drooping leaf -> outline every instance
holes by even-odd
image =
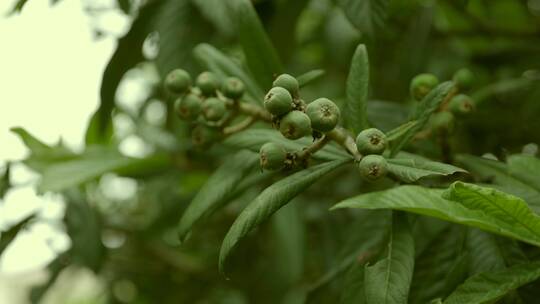
[[[367,103],[369,83],[369,61],[366,46],[361,43],[356,49],[352,59],[346,85],[346,92],[347,98],[343,114],[344,120],[347,126],[356,134],[368,127],[367,108]]]
[[[1,232],[0,237],[0,257],[4,251],[15,238],[19,232],[20,231],[33,219],[35,215],[33,214],[24,218],[16,224],[11,227],[5,231]]]
[[[343,10],[350,22],[359,30],[363,33],[373,36],[375,32],[383,27],[387,15],[387,11],[389,0],[338,0],[337,3]]]
[[[460,168],[448,164],[432,161],[426,161],[409,158],[396,158],[392,159],[388,159],[388,171],[390,172],[401,180],[409,183],[414,182],[424,177],[438,175],[445,176],[460,172],[465,173],[466,171]]]
[[[259,155],[248,151],[242,151],[231,157],[226,159],[221,167],[216,170],[197,194],[184,212],[178,224],[178,233],[180,240],[184,240],[194,224],[201,219],[207,216],[228,201],[241,182],[251,173],[258,170]]]
[[[231,19],[234,20],[238,37],[246,58],[247,65],[262,89],[264,90],[270,88],[274,76],[282,73],[283,69],[279,58],[252,4],[250,0],[232,0],[228,2],[231,14]]]
[[[452,199],[461,199],[457,201],[451,201],[441,197],[444,191],[439,189],[432,189],[416,186],[402,186],[383,191],[365,194],[347,199],[335,205],[332,209],[345,208],[388,209],[400,210],[434,217],[448,221],[479,228],[483,230],[524,241],[540,247],[540,235],[537,227],[540,223],[535,215],[529,210],[524,202],[518,198],[492,189],[466,185],[457,181],[450,189],[455,189],[447,191]],[[493,210],[494,206],[501,206],[509,215],[502,216],[501,211]],[[480,200],[481,196],[491,192],[484,200]]]
[[[387,251],[381,260],[372,265],[368,265],[365,270],[365,292],[367,303],[392,303],[396,304],[401,303],[408,304],[408,295],[414,268],[414,242],[407,218],[405,214],[393,213],[392,230],[388,243]]]
[[[216,48],[208,44],[203,43],[194,48],[193,53],[196,60],[205,68],[213,72],[219,77],[223,79],[229,76],[233,76],[238,78],[244,82],[247,94],[245,97],[251,102],[254,103],[262,104],[264,93],[251,75],[236,63]]]
[[[520,264],[506,269],[480,273],[473,276],[468,279],[453,292],[443,303],[446,304],[470,304],[493,303],[508,293],[528,283],[540,278],[540,262],[531,262],[533,263]]]
[[[267,129],[251,129],[233,135],[227,138],[222,144],[239,149],[248,149],[255,152],[259,152],[260,147],[267,142],[273,142],[282,145],[286,150],[293,151],[300,151],[305,147],[311,144],[310,140],[306,138],[293,141],[285,139],[278,131]],[[349,154],[348,154],[338,147],[331,145],[326,145],[323,149],[312,155],[313,158],[323,160],[333,160],[346,158],[350,158]]]
[[[395,156],[403,147],[411,141],[415,134],[424,128],[432,114],[438,109],[440,105],[454,89],[455,87],[452,82],[448,81],[440,84],[435,88],[426,96],[422,99],[410,120],[412,121],[416,120],[418,122],[415,127],[410,129],[394,142],[391,148],[391,156]]]
[[[320,69],[316,69],[305,73],[297,77],[298,82],[300,87],[303,87],[319,79],[324,76],[325,72],[324,70]]]
[[[248,233],[295,197],[314,183],[323,176],[339,167],[347,162],[347,160],[336,160],[305,169],[280,180],[264,190],[261,194],[242,211],[227,233],[223,241],[220,252],[219,263],[219,268],[221,273],[225,273],[225,261],[240,240],[245,237]]]

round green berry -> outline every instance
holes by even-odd
[[[202,106],[202,101],[199,96],[190,93],[184,96],[177,98],[175,105],[175,112],[180,118],[188,120],[192,120],[197,118],[201,112]]]
[[[176,94],[182,94],[186,92],[190,88],[191,84],[191,78],[188,72],[182,69],[175,69],[168,74],[165,79],[165,88],[169,91]]]
[[[214,97],[210,97],[203,101],[202,107],[202,111],[204,118],[208,121],[218,121],[222,119],[225,115],[227,111],[226,105],[224,101],[218,98]]]
[[[196,82],[197,87],[201,90],[201,93],[205,96],[214,96],[217,89],[219,88],[220,84],[219,79],[211,72],[206,71],[202,73],[197,77]]]
[[[382,154],[387,146],[387,141],[386,136],[383,132],[378,129],[374,128],[370,128],[364,130],[359,133],[356,139],[356,143],[358,151],[362,154],[366,155],[371,154]]]
[[[466,90],[471,88],[474,83],[475,78],[473,73],[468,69],[467,68],[463,68],[459,70],[453,75],[453,80],[456,84],[459,89],[462,90]]]
[[[282,169],[285,165],[286,156],[287,156],[286,152],[283,147],[277,144],[273,143],[266,143],[261,147],[259,152],[260,156],[260,164],[263,169],[268,170],[278,170]]]
[[[330,131],[334,129],[339,121],[340,115],[340,111],[336,104],[330,100],[326,98],[319,98],[307,105],[306,110],[306,114],[310,119],[312,128],[317,131],[325,133]]]
[[[264,106],[267,111],[274,115],[279,116],[283,115],[290,112],[293,107],[292,97],[290,93],[285,89],[281,87],[275,87],[271,89],[266,95],[264,99]]]
[[[304,113],[300,111],[291,111],[281,119],[279,126],[279,130],[284,137],[294,140],[309,135],[312,131],[311,126],[311,122],[308,116]]]
[[[299,88],[299,84],[296,78],[288,74],[281,74],[275,79],[273,83],[273,87],[281,87],[287,90],[290,94],[294,96],[298,94]]]
[[[455,96],[450,100],[449,104],[449,108],[452,112],[453,113],[457,115],[469,114],[470,112],[474,111],[475,107],[475,105],[472,99],[468,96],[463,94],[460,94]]]
[[[434,88],[439,84],[439,80],[435,75],[431,74],[419,74],[412,79],[410,87],[411,96],[416,100],[420,101]]]
[[[387,174],[388,170],[388,165],[386,160],[383,156],[377,155],[365,155],[361,160],[358,165],[359,172],[364,179],[368,181],[375,181],[383,177]]]
[[[245,87],[243,82],[239,79],[235,77],[228,77],[224,82],[222,87],[222,91],[224,95],[225,96],[234,100],[240,99],[239,98],[243,95],[245,91]]]
[[[430,125],[432,130],[438,132],[452,132],[454,128],[455,124],[455,120],[454,116],[451,112],[447,111],[441,111],[443,112],[438,112],[432,115],[429,122]]]
[[[192,134],[192,142],[194,146],[202,148],[207,148],[217,141],[221,138],[221,134],[219,129],[201,124],[196,126],[193,130],[191,136]]]

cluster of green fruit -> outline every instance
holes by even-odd
[[[340,117],[340,111],[337,105],[327,98],[319,98],[308,104],[300,98],[299,89],[299,84],[296,78],[288,74],[281,74],[275,80],[271,89],[269,90],[264,99],[264,107],[272,116],[273,125],[286,139],[295,140],[310,135],[316,139],[322,137],[326,133],[331,132],[338,124]],[[285,149],[280,145],[276,143],[265,143],[260,150],[260,161],[262,169],[271,170],[279,170],[284,168],[293,164],[297,155],[293,153],[287,153]]]
[[[176,98],[174,105],[176,114],[183,120],[194,121],[198,123],[192,133],[193,143],[197,146],[205,147],[220,139],[222,135],[222,128],[231,118],[231,110],[243,95],[245,90],[245,87],[242,81],[234,77],[227,78],[221,83],[217,76],[212,73],[207,71],[198,75],[193,86],[191,76],[185,70],[179,69],[175,69],[166,76],[164,84],[166,89]]]
[[[475,105],[471,97],[463,93],[470,89],[474,83],[475,78],[473,74],[469,69],[464,68],[457,71],[452,78],[456,86],[456,94],[447,102],[442,104],[438,111],[431,117],[430,122],[431,129],[437,132],[452,132],[455,124],[455,117],[467,115],[475,110]],[[435,75],[426,73],[415,76],[412,80],[410,86],[410,90],[412,98],[417,101],[421,101],[433,89],[439,84],[439,80]]]

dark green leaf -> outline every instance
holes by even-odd
[[[9,162],[7,162],[4,170],[2,174],[0,174],[0,200],[2,200],[7,192],[8,192],[11,186],[10,172],[10,168],[11,166]]]
[[[372,265],[367,266],[365,270],[365,292],[367,303],[404,303],[408,303],[408,295],[414,268],[414,242],[406,215],[405,214],[393,213],[392,228],[387,247],[387,251],[381,260]]]
[[[478,229],[469,228],[467,231],[467,247],[469,251],[470,260],[469,265],[470,273],[473,274],[490,271],[504,269],[506,266],[503,253],[497,241],[496,236],[482,231]]]
[[[338,0],[337,3],[343,10],[350,22],[360,31],[369,35],[373,36],[375,32],[383,27],[387,15],[387,11],[389,0]]]
[[[0,257],[4,251],[15,238],[17,235],[26,225],[29,222],[33,219],[35,215],[33,214],[31,215],[26,217],[19,222],[8,229],[8,230],[1,232],[0,237]]]
[[[511,156],[507,160],[508,166],[508,170],[509,174],[540,192],[540,159],[537,158],[531,155],[516,154]]]
[[[356,49],[351,62],[349,73],[347,80],[346,91],[347,99],[343,113],[344,120],[349,128],[356,134],[368,127],[367,108],[367,103],[369,83],[369,63],[366,45],[360,44]]]
[[[235,21],[237,34],[241,45],[245,55],[248,67],[263,90],[270,88],[275,75],[282,73],[282,68],[279,57],[266,33],[264,28],[252,4],[249,0],[230,0],[229,2],[231,13],[231,18]]]
[[[347,162],[347,160],[337,160],[325,163],[300,171],[280,180],[264,190],[261,194],[242,211],[229,230],[224,238],[220,252],[219,263],[219,268],[221,273],[225,273],[225,261],[240,240],[245,237],[248,233],[299,194],[305,190],[323,176],[339,167]]]
[[[315,69],[317,70],[312,70],[301,75],[297,77],[298,82],[300,87],[303,87],[319,79],[324,76],[325,72],[324,70],[320,69]]]
[[[13,6],[9,14],[10,15],[17,13],[23,12],[22,11],[22,10],[28,1],[29,0],[17,0]]]
[[[390,172],[401,180],[409,183],[414,182],[424,177],[437,175],[444,176],[450,175],[459,172],[465,173],[466,171],[460,168],[448,164],[432,161],[427,161],[409,158],[395,158],[393,159],[388,159],[388,171]]]

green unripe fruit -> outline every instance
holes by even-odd
[[[411,96],[416,100],[420,101],[434,88],[439,84],[439,80],[435,75],[431,74],[419,74],[412,79],[410,87]]]
[[[187,95],[177,98],[175,105],[175,112],[180,118],[188,120],[192,120],[197,118],[201,112],[202,106],[202,101],[198,95],[192,94],[187,94]]]
[[[196,82],[197,87],[201,90],[201,93],[205,96],[214,96],[216,91],[220,86],[220,83],[218,78],[211,72],[206,71],[202,73],[197,77]]]
[[[367,155],[362,158],[358,166],[359,171],[361,175],[365,180],[370,181],[374,181],[379,179],[383,177],[387,174],[388,170],[388,165],[386,160],[383,156],[377,155]]]
[[[222,119],[226,114],[227,110],[226,105],[224,101],[218,98],[214,97],[208,97],[203,103],[202,107],[202,111],[204,118],[208,121],[218,121]]]
[[[286,156],[286,152],[280,145],[273,143],[266,143],[261,147],[259,152],[260,154],[260,164],[263,169],[268,170],[278,170],[282,169],[285,165]]]
[[[196,126],[193,130],[191,136],[192,134],[192,142],[194,146],[201,148],[206,148],[210,147],[213,143],[217,141],[221,138],[221,134],[219,129],[200,124]]]
[[[292,97],[290,93],[285,89],[281,87],[273,87],[266,95],[264,101],[264,106],[267,111],[274,115],[279,116],[288,113],[292,110],[293,106]]]
[[[288,74],[281,74],[275,79],[273,83],[273,87],[280,87],[285,89],[293,96],[298,94],[299,88],[299,84],[296,78]]]
[[[168,74],[165,79],[165,88],[169,91],[176,94],[183,94],[188,90],[191,85],[191,76],[185,70],[181,69],[175,69]]]
[[[287,138],[292,140],[301,138],[308,135],[312,133],[311,122],[308,116],[304,113],[300,111],[291,111],[281,119],[279,129],[282,135]]]
[[[459,70],[453,75],[453,80],[456,84],[460,90],[466,90],[471,88],[474,83],[475,78],[473,73],[468,69],[467,68],[463,68]]]
[[[432,116],[429,123],[432,129],[433,130],[437,132],[452,132],[454,128],[455,124],[455,120],[454,116],[451,112],[447,111],[442,111],[444,112],[438,112],[432,115]]]
[[[387,146],[387,142],[386,135],[381,131],[375,128],[371,128],[363,130],[359,133],[356,139],[356,143],[358,151],[362,154],[366,155],[371,154],[382,154]]]
[[[334,129],[339,121],[340,115],[340,111],[336,104],[330,100],[326,98],[319,98],[307,105],[306,109],[306,113],[310,119],[312,128],[317,131],[325,133],[330,131]]]
[[[450,101],[448,106],[451,111],[455,114],[457,115],[468,114],[473,111],[474,111],[475,107],[475,105],[471,98],[468,96],[463,94],[459,94],[459,95],[454,96]]]
[[[235,100],[239,99],[243,95],[245,91],[245,87],[243,82],[239,79],[235,77],[229,77],[231,78],[227,78],[223,84],[222,89],[223,94],[227,97],[232,99]]]

